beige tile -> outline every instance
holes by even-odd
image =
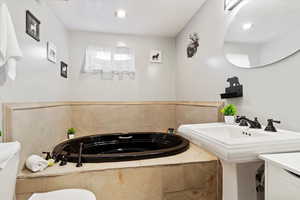
[[[172,165],[190,163],[194,163],[212,161],[217,160],[217,158],[213,155],[195,145],[191,143],[189,149],[185,152],[172,156],[159,158],[143,160],[140,161],[140,166],[148,166],[167,165]]]
[[[183,190],[182,192],[167,193],[164,195],[164,199],[162,200],[191,200],[186,194]]]
[[[20,142],[22,146],[21,155],[20,167],[22,168],[27,157],[33,154],[42,155],[42,151],[51,151],[54,146],[66,138],[66,131],[71,125],[70,116],[71,112],[69,107],[54,107],[52,108],[48,108],[28,110],[17,110],[12,113],[12,140]]]
[[[128,169],[122,170],[124,179],[123,184],[123,190],[126,195],[123,195],[129,200],[133,197],[137,200],[143,199],[146,200],[161,200],[162,198],[162,182],[161,178],[162,174],[161,168],[154,168],[150,167],[152,168],[141,168],[139,169],[138,174],[136,169]],[[129,190],[131,189],[132,191]]]
[[[125,162],[118,162],[98,163],[85,163],[84,162],[83,167],[79,168],[76,167],[76,163],[68,163],[67,165],[63,166],[59,166],[58,162],[57,164],[56,164],[52,167],[50,167],[43,171],[35,173],[30,172],[29,170],[25,169],[21,171],[18,176],[19,179],[29,178],[44,177],[49,177],[67,175],[77,173],[91,172],[96,171],[100,171],[114,169],[118,169],[133,168],[140,167],[140,162],[138,161],[127,161]]]
[[[173,166],[168,166],[162,167],[162,178],[163,188],[163,192],[175,192],[184,190],[185,187],[184,182],[184,170],[182,165],[177,165]]]
[[[27,200],[33,195],[31,194],[19,194],[21,195],[16,195],[16,200]]]
[[[201,199],[206,198],[205,200],[213,200],[216,195],[217,197],[216,171],[216,167],[213,165],[217,163],[213,161],[212,162],[208,162],[193,164],[189,164],[169,166],[143,167],[94,171],[80,172],[59,176],[21,179],[17,179],[17,194],[20,195],[38,192],[46,192],[63,189],[74,188],[81,188],[89,190],[95,193],[97,199],[102,200],[162,200],[163,198],[167,200],[172,199],[188,199],[192,200],[197,198]],[[190,188],[199,188],[197,189],[190,190]]]
[[[145,126],[150,128],[154,131],[165,130],[166,132],[168,128],[174,128],[176,127],[175,120],[175,106],[173,105],[151,105],[149,106],[144,106],[143,109],[143,115],[144,119],[143,122]]]
[[[218,161],[218,168],[217,170],[218,174],[217,179],[218,195],[218,200],[222,200],[223,188],[223,170],[222,165],[220,161]]]
[[[36,178],[30,179],[26,178],[28,179],[17,179],[16,186],[16,194],[32,193],[37,192],[44,192],[45,190],[45,186],[44,182],[42,178]]]
[[[204,123],[217,122],[220,120],[219,117],[219,108],[213,107],[190,106],[183,105],[179,105],[177,106],[176,107],[176,120],[177,126],[179,126],[183,124],[195,124]]]
[[[73,173],[75,174],[63,175],[65,176],[49,177],[43,178],[43,183],[45,186],[45,192],[46,192],[63,189],[67,189],[78,188],[87,189],[87,186],[88,184],[86,180],[87,180],[90,178],[90,174],[88,173]]]
[[[72,106],[72,123],[74,127],[78,129],[81,135],[88,135],[102,133],[129,132],[157,131],[166,130],[171,127],[175,127],[175,105],[92,105],[88,106],[84,105],[85,106]]]
[[[185,195],[191,200],[217,200],[217,196],[215,191],[205,190],[201,190],[197,189],[199,190],[191,190],[185,191]]]
[[[36,193],[50,192],[51,191],[65,189],[78,188],[87,189],[88,182],[87,181],[90,177],[90,173],[76,173],[72,174],[66,175],[61,176],[49,177],[31,178],[23,179],[17,179],[17,183],[16,192],[17,194]]]
[[[117,200],[162,200],[162,186],[160,177],[161,175],[161,170],[158,168],[139,168],[137,169],[131,169],[115,170],[114,176],[109,177],[104,184],[101,184],[102,187],[98,187],[99,194],[100,198],[98,199],[108,200],[112,199]]]
[[[212,186],[217,187],[217,163],[218,162],[215,161],[211,162],[201,163],[185,165],[183,167],[184,171],[184,175],[185,189],[191,189],[206,188],[208,184],[209,185],[214,185]]]
[[[119,191],[118,170],[108,170],[106,171],[102,171],[92,172],[86,173],[90,176],[85,178],[85,180],[87,184],[87,188],[95,194],[97,198],[97,200],[100,199],[106,200],[108,198],[109,200],[109,196],[113,199],[118,199],[121,197]]]

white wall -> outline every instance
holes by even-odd
[[[72,32],[70,35],[69,45],[70,43],[70,55],[72,62],[71,68],[72,86],[72,100],[93,101],[120,101],[171,100],[175,100],[175,81],[176,61],[175,40],[174,38],[160,37],[140,36],[116,34],[111,34],[84,32]],[[117,46],[118,42],[123,42],[130,48],[135,49],[136,65],[136,73],[135,80],[131,80],[127,78],[123,80],[113,79],[115,80],[101,80],[100,75],[82,74],[81,72],[85,49],[90,45],[104,47],[113,47]],[[150,64],[150,51],[157,49],[162,50],[163,56],[163,64]]]
[[[68,48],[68,33],[62,24],[52,13],[45,4],[43,0],[39,1],[31,0],[0,0],[0,3],[6,3],[11,13],[14,25],[16,30],[19,43],[24,55],[23,61],[18,62],[17,71],[17,77],[15,81],[8,80],[3,82],[3,74],[0,75],[0,104],[4,102],[54,101],[65,100],[69,97],[68,93],[69,85],[68,81],[60,77],[60,66],[59,62],[62,60],[69,63]],[[27,9],[31,11],[41,22],[41,42],[37,42],[25,33],[25,18]],[[56,64],[50,63],[46,58],[46,41],[50,41],[56,44],[58,52],[58,63]],[[2,117],[1,110],[0,108],[0,122]]]
[[[223,12],[223,1],[217,0],[208,0],[205,4],[185,28],[178,36],[176,40],[177,56],[178,65],[177,70],[177,100],[192,100],[211,101],[220,100],[219,94],[224,92],[224,88],[227,87],[226,78],[237,75],[244,86],[244,98],[228,101],[238,105],[241,114],[244,114],[250,117],[258,116],[265,124],[266,118],[274,118],[282,121],[281,127],[300,131],[299,115],[300,111],[299,103],[300,99],[300,94],[299,90],[300,80],[299,76],[300,72],[300,56],[299,54],[281,62],[264,68],[250,69],[243,69],[235,67],[228,63],[224,58],[222,49],[223,45],[225,29],[225,15]],[[188,43],[188,34],[198,32],[200,37],[200,44],[197,55],[193,59],[188,59],[186,55],[186,47]]]

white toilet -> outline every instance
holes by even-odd
[[[20,152],[20,145],[17,141],[13,143],[0,143],[0,200],[14,200],[15,192],[15,188],[18,169],[19,160]],[[64,200],[68,199],[77,200],[96,200],[95,195],[91,192],[86,190],[78,189],[69,189],[65,190],[62,190],[45,193],[33,194],[28,200]]]

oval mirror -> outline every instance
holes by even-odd
[[[239,67],[250,68],[266,66],[282,60],[298,52],[300,48],[300,0],[225,0],[228,1],[233,1],[237,2],[227,9],[228,19],[229,19],[227,32],[225,36],[224,47],[224,53],[227,60],[234,65]]]

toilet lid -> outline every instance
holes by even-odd
[[[91,192],[86,190],[78,189],[68,189],[64,190],[60,190],[46,193],[37,193],[32,195],[29,199],[30,200],[68,200],[66,199],[75,200],[96,200],[96,199],[95,195]]]

